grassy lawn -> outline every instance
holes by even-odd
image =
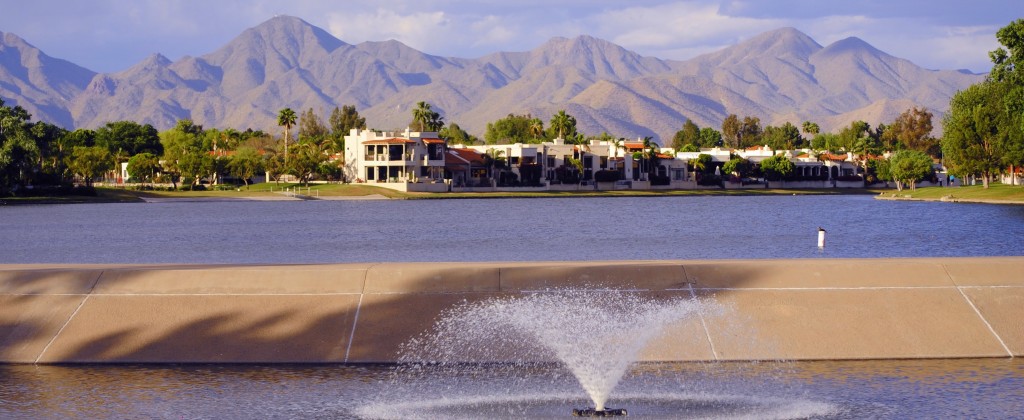
[[[935,187],[919,188],[915,190],[905,190],[901,192],[890,190],[884,195],[893,194],[898,198],[902,197],[915,199],[934,200],[951,199],[957,201],[983,201],[1017,203],[1024,204],[1024,187],[1018,185],[990,184],[989,188],[985,189],[980,185],[956,187]]]
[[[402,192],[366,184],[312,184],[307,187],[299,184],[275,183],[262,183],[254,185],[225,190],[189,191],[142,191],[119,188],[96,187],[97,196],[39,197],[13,198],[0,199],[0,204],[40,204],[106,202],[141,202],[145,198],[245,198],[278,197],[285,190],[313,198],[380,196],[395,199],[436,199],[562,197],[640,197],[721,195],[726,196],[775,195],[831,195],[854,194],[877,194],[882,190],[864,189],[750,189],[673,190],[559,191],[537,192],[488,192],[436,193]]]

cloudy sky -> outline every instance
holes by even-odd
[[[1019,0],[704,0],[682,1],[650,0],[615,1],[609,0],[385,0],[381,1],[321,0],[31,0],[0,0],[0,32],[12,32],[54,57],[66,59],[98,72],[120,71],[156,52],[175,60],[187,55],[198,56],[214,51],[245,30],[279,14],[295,16],[324,29],[347,43],[396,39],[419,50],[436,55],[473,58],[495,51],[527,51],[555,36],[571,37],[582,34],[603,38],[644,55],[668,59],[686,59],[725,47],[769,30],[791,25],[824,45],[854,35],[884,51],[931,69],[966,69],[983,73],[990,68],[987,53],[998,46],[993,34],[1014,19],[1024,17],[1024,3]]]

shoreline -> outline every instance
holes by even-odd
[[[1004,194],[1015,199],[979,198],[954,194],[958,189],[971,187],[942,188],[943,195],[939,196],[929,189],[939,187],[927,187],[919,190],[898,191],[891,189],[869,188],[831,189],[696,189],[674,190],[625,190],[603,191],[506,192],[411,193],[399,193],[391,190],[369,191],[365,194],[346,194],[331,190],[321,191],[316,189],[316,194],[305,194],[258,191],[243,191],[234,196],[232,192],[180,192],[160,193],[115,189],[103,189],[95,196],[71,196],[0,198],[0,206],[106,203],[231,202],[258,201],[341,201],[394,200],[495,199],[536,198],[625,198],[711,196],[793,196],[816,195],[868,195],[877,200],[890,201],[910,201],[1007,205],[1024,205],[1024,188],[1020,188],[1020,194],[1015,191]],[[973,188],[965,193],[976,194],[986,191]],[[1007,188],[1019,188],[1014,185]]]
[[[808,189],[804,190],[788,189],[708,189],[688,190],[636,190],[590,191],[524,192],[469,192],[447,193],[404,193],[395,196],[391,191],[361,195],[327,194],[318,195],[274,193],[268,195],[257,192],[248,193],[243,192],[236,196],[220,194],[195,194],[183,191],[181,196],[173,196],[178,193],[158,194],[143,192],[118,190],[116,195],[43,197],[0,198],[0,206],[11,205],[36,205],[103,203],[147,203],[182,202],[298,201],[401,200],[472,199],[607,197],[618,198],[640,197],[731,196],[790,196],[813,195],[876,195],[880,190],[873,189]]]

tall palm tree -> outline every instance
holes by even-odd
[[[284,127],[285,160],[287,160],[288,152],[289,130],[296,124],[297,116],[293,109],[288,108],[284,108],[279,111],[278,118],[278,125]]]
[[[426,125],[430,122],[433,112],[430,105],[424,101],[420,101],[412,111],[413,115],[413,123],[419,123],[421,132],[426,130]]]
[[[529,120],[529,131],[531,136],[535,139],[540,138],[543,134],[544,130],[543,126],[543,122],[538,118],[533,118]]]
[[[551,118],[550,126],[553,130],[557,130],[559,138],[563,138],[566,133],[572,134],[573,129],[575,126],[576,122],[575,118],[570,115],[564,110],[561,110]]]

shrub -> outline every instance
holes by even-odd
[[[594,173],[594,178],[596,182],[615,182],[619,180],[619,172],[612,170],[600,170]]]
[[[665,186],[670,185],[670,177],[666,175],[650,175],[649,180],[650,178],[650,185],[655,186]]]

